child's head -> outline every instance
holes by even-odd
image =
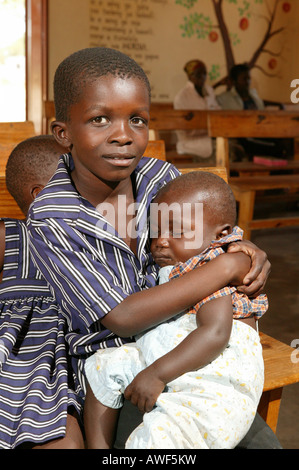
[[[213,240],[219,239],[231,232],[236,220],[236,202],[229,185],[220,177],[210,172],[198,171],[182,175],[161,188],[154,201],[158,210],[152,212],[158,228],[156,233],[151,230],[152,237],[151,250],[156,263],[161,266],[172,265],[178,262],[183,262],[205,250]]]
[[[70,148],[75,166],[72,176],[74,182],[79,192],[86,197],[84,190],[88,186],[83,181],[89,181],[89,187],[99,188],[99,180],[103,181],[100,187],[128,179],[140,160],[147,145],[150,101],[150,87],[148,79],[142,68],[132,59],[126,55],[113,49],[96,47],[77,51],[62,61],[56,71],[54,81],[54,95],[56,119],[51,125],[53,133],[57,141],[62,145]]]
[[[142,81],[146,87],[149,98],[151,93],[148,78],[143,70],[135,61],[125,54],[114,49],[98,47],[93,47],[80,50],[72,54],[63,60],[58,67],[55,73],[54,82],[54,95],[56,119],[63,122],[68,121],[70,117],[69,112],[71,106],[79,102],[84,94],[85,88],[101,77],[106,76],[119,77],[123,79],[130,78],[136,78]]]
[[[23,141],[16,146],[11,153],[8,159],[6,167],[6,185],[9,192],[14,198],[24,214],[26,215],[30,205],[38,193],[47,183],[55,171],[57,166],[59,156],[66,150],[56,142],[53,136],[49,135],[39,135]]]

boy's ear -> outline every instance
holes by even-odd
[[[44,185],[38,184],[35,185],[30,188],[30,195],[32,199],[33,202],[39,193],[44,187]]]
[[[218,226],[216,230],[216,239],[220,239],[226,236],[232,232],[232,227],[230,224],[226,224],[224,225]]]
[[[70,141],[66,123],[57,121],[53,121],[51,124],[51,129],[54,136],[56,140],[62,147],[70,149],[71,145],[71,141]]]

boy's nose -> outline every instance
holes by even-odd
[[[122,145],[130,144],[133,140],[132,136],[132,132],[130,128],[129,124],[125,123],[121,121],[114,125],[111,129],[109,140],[110,143],[118,143]]]

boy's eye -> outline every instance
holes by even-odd
[[[134,125],[139,126],[143,126],[147,125],[147,121],[145,119],[138,117],[134,117],[131,119],[131,123]]]
[[[98,124],[106,124],[108,122],[108,118],[104,116],[98,116],[94,118],[91,121]]]

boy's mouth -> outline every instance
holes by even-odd
[[[103,158],[112,165],[116,166],[120,166],[125,167],[130,166],[132,162],[135,158],[135,156],[128,154],[124,155],[116,154],[113,154],[109,155],[104,155]]]

